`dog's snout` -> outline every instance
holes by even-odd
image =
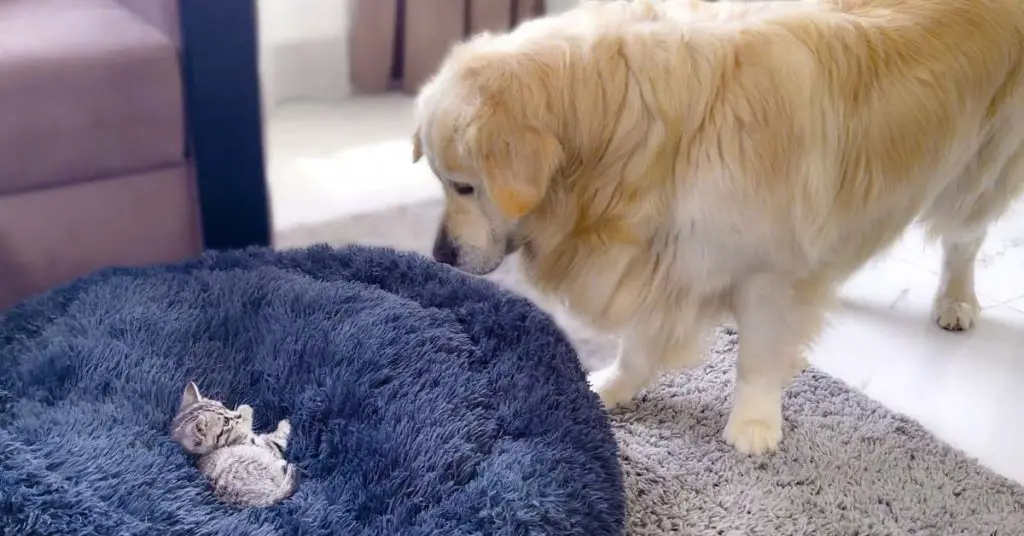
[[[438,262],[453,266],[457,264],[458,258],[458,251],[443,225],[438,231],[433,248],[433,258]]]

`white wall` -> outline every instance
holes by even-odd
[[[267,112],[282,103],[294,100],[307,100],[323,102],[332,102],[348,97],[352,92],[349,71],[348,51],[349,47],[348,36],[351,0],[257,0],[260,37],[259,58],[264,107]]]
[[[348,33],[352,0],[257,0],[260,38],[259,57],[264,108],[267,113],[280,104],[296,100],[334,102],[352,95],[348,54],[349,47]],[[581,0],[547,0],[547,9],[551,12],[562,11],[576,4]]]
[[[581,0],[546,0],[545,6],[548,13],[553,13],[566,10],[580,3]]]

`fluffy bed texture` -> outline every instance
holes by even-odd
[[[366,248],[337,251],[323,247],[280,254],[265,250],[212,254],[180,266],[105,271],[23,304],[0,319],[0,534],[306,535],[619,534],[625,518],[622,476],[610,427],[570,347],[549,317],[522,298],[416,256]],[[287,416],[294,427],[287,455],[304,474],[296,494],[274,509],[237,510],[217,503],[193,463],[168,436],[168,426],[187,380],[196,380],[205,394],[233,404],[252,404],[258,431]]]
[[[1024,488],[987,470],[958,451],[937,440],[920,425],[889,410],[814,368],[800,375],[788,389],[784,403],[787,440],[778,453],[761,459],[738,455],[721,440],[735,369],[737,333],[724,328],[709,345],[709,364],[689,373],[665,377],[645,391],[638,399],[610,415],[620,450],[628,500],[628,534],[642,536],[700,536],[981,535],[1016,536],[1024,534]],[[443,204],[432,201],[291,230],[278,236],[278,245],[285,246],[320,241],[342,244],[357,241],[428,252]],[[556,309],[550,310],[575,343],[583,366],[593,371],[609,363],[614,355],[614,341],[596,335]],[[534,297],[512,262],[508,262],[491,278],[514,291]]]

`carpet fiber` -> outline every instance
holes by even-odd
[[[621,533],[625,515],[621,472],[611,429],[568,343],[548,317],[522,298],[417,256],[356,247],[338,252],[317,248],[278,254],[263,250],[208,255],[180,266],[103,272],[24,304],[0,318],[0,535],[368,535],[611,535]],[[204,479],[166,433],[187,380],[196,380],[206,396],[255,407],[256,429],[265,430],[287,417],[294,427],[286,456],[304,473],[297,493],[277,507],[260,510],[239,510],[216,503]]]
[[[612,417],[626,479],[629,533],[637,535],[729,536],[764,535],[792,536],[823,535],[1024,535],[1024,489],[992,472],[937,440],[915,422],[895,414],[813,368],[798,378],[788,391],[785,403],[786,435],[781,453],[761,459],[738,456],[721,441],[732,384],[737,335],[724,329],[711,345],[707,367],[662,380],[629,406],[613,412]],[[383,244],[427,252],[441,206],[432,202],[281,233],[277,242],[282,246],[324,241],[337,244],[356,241]],[[613,341],[597,337],[563,316],[558,319],[576,343],[584,366],[593,369],[608,363],[614,354]],[[523,294],[531,294],[509,262],[492,279]]]

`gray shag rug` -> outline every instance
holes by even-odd
[[[738,336],[729,328],[722,328],[709,346],[708,365],[693,371],[664,378],[628,406],[610,412],[625,473],[629,513],[628,532],[634,535],[732,536],[761,535],[839,536],[844,535],[1024,535],[1024,487],[995,474],[962,453],[942,443],[914,421],[891,412],[837,380],[813,368],[800,375],[790,387],[785,400],[786,434],[781,451],[763,459],[738,455],[720,439],[729,406]],[[427,253],[440,212],[440,202],[429,202],[278,233],[276,246],[289,247],[321,242],[334,244],[365,243]],[[550,310],[576,345],[585,368],[596,369],[611,361],[615,351],[614,341],[594,334],[556,310]],[[509,262],[492,277],[498,283],[536,299]]]

